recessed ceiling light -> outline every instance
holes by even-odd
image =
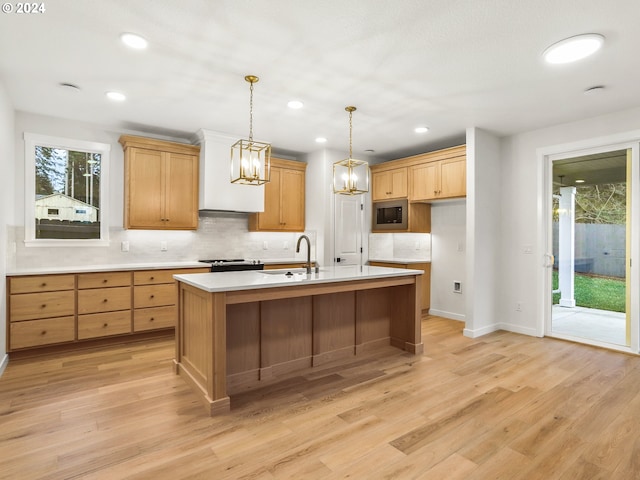
[[[597,34],[583,34],[562,40],[548,47],[543,53],[543,57],[547,63],[560,64],[573,62],[586,57],[596,52],[602,45],[604,41],[604,36]]]
[[[120,35],[121,41],[127,46],[134,49],[144,49],[149,45],[146,39],[136,34],[130,33],[124,33]]]
[[[429,128],[424,126],[419,126],[421,127],[417,127],[413,130],[417,133],[425,133],[429,131]]]
[[[581,179],[577,179],[576,178],[575,183],[580,184],[585,183],[585,180]]]
[[[287,103],[287,106],[292,109],[299,109],[303,107],[303,103],[301,101],[297,100],[292,100]]]
[[[586,95],[595,95],[603,92],[605,88],[604,86],[596,86],[588,88],[582,92]]]
[[[74,92],[78,92],[81,90],[79,86],[71,83],[62,82],[58,85],[67,91]]]
[[[108,98],[113,101],[121,102],[125,100],[127,96],[119,92],[111,91],[106,93],[107,98]]]
[[[373,153],[376,151],[373,149],[367,149],[363,151],[365,151],[365,152],[369,153]]]
[[[318,143],[325,143],[327,142],[327,138],[323,137],[318,137],[314,140]]]

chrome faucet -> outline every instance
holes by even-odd
[[[306,267],[306,273],[309,274],[311,273],[311,266],[310,253],[311,255],[310,246],[310,242],[309,238],[305,235],[301,235],[298,239],[296,247],[296,253],[300,253],[300,245],[302,240],[305,239],[307,244],[307,261],[305,265]]]

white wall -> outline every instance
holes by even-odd
[[[429,312],[431,314],[462,321],[465,321],[465,301],[469,294],[468,284],[466,277],[466,200],[458,200],[453,202],[435,203],[431,205],[431,302]],[[458,281],[462,283],[462,293],[453,293],[453,281]]]
[[[488,241],[500,244],[500,258],[493,264],[500,276],[498,315],[501,329],[541,335],[540,327],[546,306],[542,301],[542,280],[545,270],[543,266],[545,248],[542,212],[544,182],[537,149],[545,149],[554,146],[637,130],[640,126],[640,107],[603,116],[550,127],[505,138],[501,140],[500,184],[501,226]],[[524,245],[531,245],[533,254],[523,254]],[[518,301],[522,304],[522,312],[515,312],[515,305]]]
[[[13,212],[11,208],[13,202],[14,182],[6,179],[12,179],[14,175],[14,111],[4,86],[0,81],[0,178],[5,179],[0,190],[0,376],[6,366],[8,359],[6,352],[6,285],[5,276],[7,268],[6,262],[8,241],[7,236],[7,226],[11,221]]]

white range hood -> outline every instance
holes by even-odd
[[[206,211],[253,212],[264,212],[264,186],[253,186],[233,184],[230,181],[230,158],[231,146],[239,139],[226,134],[201,129],[196,133],[200,146],[199,209]]]

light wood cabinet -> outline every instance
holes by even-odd
[[[383,164],[377,167],[375,165],[371,167],[372,173],[372,201],[378,201],[401,198],[407,198],[408,192],[408,185],[407,180],[408,172],[407,167],[403,167],[390,169],[383,169],[388,166]]]
[[[466,194],[466,162],[465,158],[454,157],[450,159],[435,161],[417,165],[410,167],[410,201],[436,200],[449,198],[464,197]]]
[[[264,212],[251,214],[249,218],[249,231],[304,231],[305,225],[305,179],[306,163],[272,158],[271,163],[271,178],[269,183],[265,184],[265,199]]]
[[[378,262],[372,261],[368,263],[373,266],[410,269],[423,270],[424,272],[422,276],[421,307],[423,311],[427,311],[430,307],[430,279],[431,263],[426,262],[406,264],[385,262]]]
[[[12,276],[7,277],[8,320],[7,329],[7,347],[8,352],[63,343],[71,343],[88,340],[170,328],[175,326],[177,315],[177,285],[173,278],[173,274],[190,273],[205,273],[211,270],[207,267],[158,270],[124,271],[51,275]]]
[[[123,146],[125,154],[125,189],[124,214],[125,228],[137,229],[195,230],[198,226],[198,193],[199,153],[200,147],[191,145],[132,136],[122,135],[119,141]]]

